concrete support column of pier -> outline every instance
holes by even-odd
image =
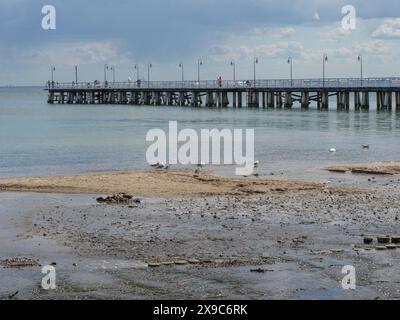
[[[251,108],[259,108],[259,92],[253,91],[249,91],[248,94],[248,107]]]
[[[214,93],[209,91],[206,94],[206,107],[213,107],[215,105],[214,98]]]
[[[253,100],[253,95],[251,91],[248,91],[247,94],[247,106],[248,108],[252,108],[254,103]]]
[[[350,92],[348,91],[346,91],[344,95],[345,95],[345,110],[348,111],[350,110]]]
[[[364,109],[368,110],[370,107],[369,92],[368,93],[367,91],[362,93],[361,105],[362,109]]]
[[[356,111],[360,110],[361,106],[361,103],[360,92],[356,91],[355,93],[354,91],[354,108]]]
[[[109,93],[104,91],[103,94],[103,103],[105,104],[109,103],[108,99],[109,95]]]
[[[232,92],[232,104],[233,108],[236,108],[237,106],[237,94],[236,92]]]
[[[107,103],[109,104],[113,102],[114,96],[113,98],[114,94],[113,92],[108,92],[106,93],[107,95]]]
[[[266,106],[266,92],[263,91],[261,94],[262,96],[262,106],[265,110]]]
[[[260,107],[259,98],[259,92],[257,91],[255,92],[254,93],[254,103],[255,103],[254,107],[258,108]]]
[[[154,103],[156,104],[154,105],[161,106],[162,104],[162,93],[158,91],[154,93],[155,99]]]
[[[349,110],[349,92],[337,92],[337,109],[340,110]]]
[[[184,106],[186,105],[186,101],[185,92],[179,92],[179,104],[180,106]]]
[[[396,102],[396,111],[399,112],[400,112],[400,92],[396,92],[395,94]]]
[[[267,108],[275,108],[275,97],[274,92],[267,92]]]
[[[221,92],[216,92],[216,96],[217,104],[218,108],[221,108],[223,105],[222,99],[222,95]]]
[[[191,106],[193,107],[197,107],[198,99],[198,94],[196,92],[192,92],[191,95]]]
[[[114,102],[114,92],[111,92],[111,91],[106,94],[108,94],[108,98],[107,100],[109,101],[107,101],[109,104]]]
[[[175,105],[175,106],[179,106],[180,102],[179,101],[179,94],[178,92],[174,92],[173,95],[173,101]]]
[[[304,109],[308,109],[309,107],[310,102],[309,97],[309,92],[305,91],[301,93],[301,108]]]
[[[321,94],[321,108],[326,110],[329,109],[329,93],[327,91],[323,91]]]
[[[142,104],[141,103],[142,96],[140,92],[135,92],[135,97],[134,104],[138,105]]]
[[[151,105],[155,105],[156,97],[155,98],[156,92],[150,92],[149,97],[149,104]]]
[[[240,90],[237,94],[238,98],[238,107],[241,108],[243,107],[243,96],[241,91]]]
[[[282,92],[277,92],[276,95],[276,107],[278,108],[282,108],[283,104],[283,99]]]
[[[384,97],[383,101],[384,105],[384,108],[388,110],[392,110],[392,99],[393,93],[391,92],[384,92]]]
[[[170,106],[174,105],[173,104],[172,92],[166,92],[165,99],[165,105]]]
[[[285,108],[292,108],[293,104],[292,93],[288,91],[289,92],[285,92]]]
[[[222,107],[228,107],[229,105],[228,93],[229,92],[225,91],[223,92],[222,93]]]
[[[376,91],[376,96],[377,110],[382,110],[383,106],[383,101],[382,92],[378,91],[377,93]]]
[[[50,91],[49,90],[48,99],[48,103],[50,104],[54,104],[54,93]]]

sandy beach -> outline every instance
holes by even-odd
[[[295,298],[372,299],[400,297],[398,263],[400,249],[380,244],[376,240],[382,236],[397,237],[400,233],[398,222],[400,216],[399,177],[393,175],[390,181],[385,176],[366,174],[365,181],[371,180],[370,187],[330,187],[327,183],[272,180],[259,177],[237,178],[225,178],[214,176],[205,170],[166,171],[152,170],[136,172],[115,172],[0,180],[0,196],[2,205],[9,209],[2,222],[9,235],[0,255],[3,263],[0,272],[12,275],[1,293],[4,299],[10,296],[13,281],[32,280],[32,275],[40,269],[39,265],[54,263],[59,271],[59,290],[50,292],[37,289],[37,285],[28,285],[13,298],[87,298],[91,299],[114,298],[218,298],[222,299],[247,298],[264,299]],[[356,266],[358,278],[358,291],[346,291],[341,288],[341,267],[350,264]],[[95,200],[101,196],[109,196],[118,193],[130,194],[138,201],[115,204],[99,203]],[[24,250],[4,252],[5,248],[20,242],[24,243]],[[365,237],[372,237],[373,243],[364,244]],[[15,214],[24,218],[15,223]],[[24,267],[19,259],[27,259]]]
[[[153,171],[96,173],[47,177],[36,177],[16,179],[0,179],[0,191],[15,192],[31,192],[76,194],[129,193],[137,196],[150,197],[190,197],[224,195],[244,195],[257,193],[262,194],[274,192],[321,189],[322,184],[290,181],[281,181],[251,178],[226,178],[214,176],[199,170],[195,172],[192,170],[178,171],[154,170]]]

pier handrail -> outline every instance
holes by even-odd
[[[81,82],[77,83],[71,82],[67,83],[47,82],[46,89],[63,89],[67,90],[80,89],[122,89],[126,90],[133,89],[163,89],[168,90],[175,89],[179,90],[202,89],[270,89],[276,88],[289,90],[294,88],[307,89],[339,88],[348,89],[379,88],[400,88],[400,78],[395,77],[387,78],[365,78],[361,80],[360,78],[336,78],[316,79],[296,79],[292,80],[288,79],[262,80],[238,80],[234,81],[225,79],[222,83],[217,80],[191,81],[166,81],[114,82]]]

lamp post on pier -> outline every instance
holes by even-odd
[[[116,78],[115,74],[116,76],[116,69],[114,65],[113,67],[112,65],[111,70],[113,73],[113,83],[115,83]]]
[[[139,65],[137,64],[135,64],[134,68],[136,71],[137,77],[137,81],[139,81]]]
[[[293,58],[289,57],[287,61],[290,66],[290,81],[292,88],[293,86]]]
[[[52,66],[51,69],[51,78],[52,84],[54,81],[54,73],[56,70],[55,66]]]
[[[184,81],[184,66],[182,62],[179,64],[179,68],[181,69],[181,74],[182,84]]]
[[[325,88],[325,64],[328,60],[328,58],[327,54],[324,53],[323,56],[323,88]]]
[[[259,59],[256,57],[254,57],[253,65],[254,69],[253,72],[254,70],[254,87],[256,87],[256,66],[259,62]]]
[[[108,82],[107,81],[107,71],[109,68],[109,67],[106,63],[104,66],[104,83]]]
[[[203,66],[203,61],[200,59],[198,59],[198,81],[200,84],[200,67]]]
[[[150,70],[153,66],[152,63],[149,63],[148,66],[148,88],[150,88]]]
[[[230,63],[230,64],[233,68],[233,81],[236,82],[236,63],[233,59]]]
[[[75,69],[75,82],[77,86],[78,83],[78,67],[76,64]]]
[[[359,53],[358,60],[360,62],[360,66],[361,70],[359,71],[361,72],[360,75],[361,88],[363,85],[363,56],[360,54]]]

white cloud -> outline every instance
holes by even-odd
[[[351,30],[347,30],[339,26],[340,27],[332,28],[331,28],[327,31],[322,32],[319,34],[320,36],[323,40],[332,41],[336,41],[351,35]]]
[[[395,18],[397,19],[388,19],[386,20],[372,33],[372,37],[383,38],[395,38],[400,37],[400,18]]]
[[[230,46],[215,46],[210,49],[208,53],[210,58],[216,61],[226,61],[230,59],[240,59],[245,60],[251,57],[257,56],[261,59],[285,59],[290,56],[291,57],[299,57],[303,54],[304,49],[303,45],[297,42],[293,41],[287,42],[279,42],[275,43],[263,44],[253,46],[245,45],[241,45],[236,47]]]
[[[39,47],[34,48],[30,48],[21,53],[21,57],[23,61],[35,64],[44,64],[48,65],[52,64],[63,65],[76,65],[93,64],[107,62],[113,60],[117,60],[120,62],[127,57],[121,56],[117,45],[111,42],[83,42],[81,43],[62,43],[52,44],[43,48]]]
[[[292,27],[284,27],[286,28],[281,28],[279,31],[281,37],[285,38],[289,38],[290,37],[294,34],[296,30]]]

